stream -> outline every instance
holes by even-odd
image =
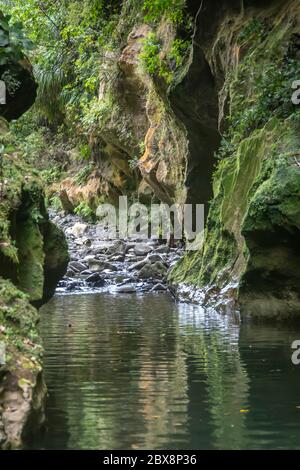
[[[290,449],[300,449],[300,366],[294,366],[291,361],[291,342],[300,337],[300,328],[289,325],[270,325],[240,324],[235,318],[205,311],[197,305],[177,303],[166,293],[154,293],[140,294],[82,293],[56,296],[41,310],[41,332],[45,349],[45,377],[49,394],[46,409],[47,424],[44,432],[35,438],[29,447],[35,449]]]

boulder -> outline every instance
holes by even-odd
[[[148,244],[144,243],[138,243],[140,244],[136,244],[134,248],[134,252],[136,256],[145,256],[152,251],[153,248]]]
[[[157,278],[162,278],[166,275],[167,271],[166,267],[163,263],[157,262],[153,264],[148,264],[148,263],[141,269],[139,273],[139,277],[142,279]]]
[[[136,262],[129,266],[128,271],[140,270],[141,269],[147,264],[149,264],[148,260],[145,258],[144,260]]]
[[[82,237],[84,235],[88,228],[88,226],[89,225],[78,222],[71,227],[70,227],[66,230],[66,234],[68,235],[72,235],[76,238]]]
[[[105,280],[101,277],[99,273],[94,273],[92,274],[86,278],[86,282],[94,287],[103,287],[105,283]]]
[[[152,263],[157,262],[162,262],[164,261],[162,257],[162,256],[158,255],[160,254],[155,253],[151,253],[147,256],[147,260]]]
[[[127,246],[125,242],[121,240],[117,240],[117,241],[107,248],[107,252],[105,252],[109,255],[116,254],[125,254],[127,250]]]
[[[70,261],[68,268],[76,272],[81,272],[87,269],[87,266],[79,261],[72,261],[71,263]]]
[[[136,293],[136,289],[133,285],[127,284],[125,285],[116,287],[116,291],[119,293]]]

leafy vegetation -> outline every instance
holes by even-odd
[[[95,106],[90,109],[89,104],[98,97],[100,64],[103,60],[106,52],[111,50],[114,40],[119,2],[113,1],[83,0],[67,0],[60,2],[29,0],[25,3],[20,0],[8,2],[0,0],[0,7],[8,11],[18,21],[10,34],[18,46],[25,47],[34,42],[37,46],[30,56],[39,87],[37,100],[34,111],[38,122],[45,120],[49,126],[55,128],[63,123],[73,128],[75,135],[81,127],[85,127],[97,120],[99,111]],[[24,30],[29,37],[31,41],[24,38],[21,34],[21,21],[24,26]],[[90,115],[85,117],[88,109]],[[90,116],[94,112],[94,120]]]
[[[146,39],[144,40],[143,49],[140,55],[141,60],[145,70],[149,75],[163,78],[168,85],[172,82],[177,69],[181,67],[184,61],[184,58],[190,45],[190,41],[176,38],[172,43],[169,52],[163,56],[162,45],[155,33],[150,33]]]
[[[227,118],[227,126],[228,130],[223,136],[222,144],[217,156],[222,158],[235,154],[237,147],[241,141],[251,135],[254,130],[263,128],[273,116],[283,120],[290,118],[299,122],[300,115],[298,110],[291,100],[291,85],[299,71],[299,60],[293,49],[294,38],[287,36],[284,41],[280,38],[276,41],[276,30],[271,33],[269,23],[253,18],[238,35],[238,41],[244,49],[244,54],[237,70],[231,72],[226,80],[231,104],[231,111]]]
[[[184,12],[186,5],[186,0],[145,0],[143,4],[143,9],[145,17],[145,21],[150,22],[154,22],[159,21],[162,17],[164,15],[174,23],[177,24],[182,24],[184,21]]]
[[[95,221],[95,212],[91,209],[87,203],[83,201],[74,209],[74,213],[81,216],[83,219],[90,223],[96,222]]]

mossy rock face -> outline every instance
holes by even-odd
[[[242,226],[242,231],[248,251],[248,257],[245,271],[241,279],[239,294],[242,311],[253,316],[266,317],[288,317],[300,314],[300,250],[299,246],[300,228],[300,171],[297,161],[294,156],[298,148],[288,150],[292,141],[290,132],[283,139],[281,146],[285,148],[285,153],[277,156],[273,163],[272,169],[266,165],[266,171],[269,175],[268,179],[258,181],[257,188],[250,200],[248,210]]]
[[[17,449],[22,447],[28,433],[40,426],[44,419],[44,409],[43,404],[46,392],[42,376],[42,349],[37,331],[38,313],[29,301],[29,297],[16,288],[10,281],[5,281],[0,278],[0,342],[5,345],[5,357],[1,357],[0,372],[0,449]]]
[[[43,187],[36,173],[26,165],[16,152],[3,153],[3,178],[1,182],[0,221],[0,343],[5,344],[6,354],[5,363],[0,366],[0,449],[23,448],[26,437],[40,426],[44,419],[44,402],[46,391],[42,374],[42,349],[37,329],[39,314],[33,305],[38,306],[47,301],[53,294],[57,283],[64,274],[68,261],[67,245],[63,233],[50,222],[45,208]],[[9,146],[6,126],[3,126],[2,139],[6,150]]]
[[[48,301],[54,294],[58,281],[63,277],[66,272],[69,260],[68,249],[67,243],[63,232],[56,226],[52,222],[48,221],[45,226],[43,231],[44,247],[43,245],[44,255],[44,288],[42,302]]]
[[[12,63],[0,66],[0,78],[3,74],[7,74],[19,83],[18,89],[11,93],[7,92],[6,104],[0,104],[0,115],[5,117],[9,121],[17,119],[29,109],[34,103],[37,93],[37,84],[34,79],[33,72],[30,64],[26,58],[18,63]]]
[[[300,22],[300,7],[289,1],[277,2],[250,4],[258,10],[249,9],[246,3],[242,16],[228,10],[231,22],[216,16],[213,30],[207,29],[203,17],[197,43],[202,47],[220,88],[219,97],[219,122],[226,131],[218,155],[219,159],[213,178],[213,197],[210,204],[203,245],[199,251],[188,253],[173,270],[169,278],[172,283],[185,283],[200,289],[206,296],[206,301],[213,304],[219,292],[219,298],[229,285],[238,286],[230,291],[243,316],[249,315],[264,318],[282,318],[300,316],[299,282],[300,278],[299,250],[298,246],[300,214],[299,121],[299,108],[291,103],[291,84],[300,68],[300,60],[297,38]]]
[[[0,102],[0,117],[2,116],[8,121],[17,119],[29,109],[34,103],[36,98],[37,84],[35,81],[31,64],[20,49],[16,55],[13,47],[3,48],[5,60],[3,63],[3,55],[0,67],[0,78],[5,84],[5,104]],[[2,23],[0,26],[0,32],[4,33],[4,27]],[[4,20],[4,14],[0,10],[0,19]],[[15,86],[9,86],[12,81],[14,82]],[[0,133],[1,131],[1,123],[0,125]],[[5,46],[11,46],[9,44]]]
[[[3,190],[3,197],[0,203],[0,276],[13,281],[15,285],[28,294],[33,305],[40,306],[51,298],[58,282],[65,273],[68,262],[68,248],[63,233],[57,228],[49,220],[45,206],[43,189],[38,177],[21,161],[17,155],[12,156],[4,155],[4,172],[5,184]]]
[[[297,139],[298,127],[288,121],[284,125],[278,121],[273,120],[262,129],[243,141],[239,147],[235,158],[229,158],[221,162],[215,175],[214,184],[215,195],[211,204],[202,251],[188,254],[176,267],[171,275],[172,282],[184,282],[203,288],[214,285],[221,290],[227,284],[235,280],[239,286],[236,297],[244,315],[284,318],[300,314],[299,284],[300,280],[300,251],[299,247],[300,225],[300,169],[294,156],[299,148]]]

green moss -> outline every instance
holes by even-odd
[[[0,340],[5,342],[10,359],[8,365],[13,364],[16,352],[19,351],[29,357],[36,359],[35,365],[39,367],[39,361],[42,352],[37,331],[38,313],[29,303],[29,297],[25,294],[17,289],[10,281],[5,281],[0,278],[0,323],[1,329],[0,336]]]
[[[43,296],[44,276],[44,262],[43,237],[40,231],[38,223],[31,218],[28,218],[23,221],[20,221],[18,225],[17,242],[19,259],[20,261],[18,273],[18,287],[29,294],[32,301],[40,300]]]
[[[178,282],[185,282],[202,287],[209,284],[216,284],[220,286],[234,277],[238,280],[245,270],[247,265],[249,254],[243,234],[248,230],[272,229],[273,225],[286,225],[289,219],[289,225],[299,226],[299,201],[300,173],[293,157],[293,148],[291,144],[296,131],[292,121],[287,121],[284,125],[274,118],[262,129],[256,131],[249,137],[243,140],[238,147],[235,157],[228,157],[220,162],[214,176],[214,197],[211,203],[205,234],[205,241],[202,249],[195,253],[188,253],[172,272],[171,280]],[[285,155],[280,152],[281,148],[289,149]],[[293,145],[298,145],[296,140]]]
[[[3,156],[3,176],[2,197],[0,201],[0,276],[12,280],[17,287],[28,294],[31,301],[40,304],[44,298],[48,299],[52,296],[58,280],[63,276],[68,260],[68,249],[62,232],[58,229],[54,228],[49,221],[45,206],[43,185],[36,172],[29,167],[16,151],[11,151],[8,145],[9,135],[4,138],[6,144]]]
[[[229,99],[229,113],[227,119],[227,130],[223,137],[222,144],[218,154],[219,160],[213,179],[213,197],[210,206],[203,247],[197,253],[188,253],[175,268],[171,274],[171,280],[178,282],[186,282],[200,286],[215,285],[220,288],[233,279],[239,281],[247,279],[247,273],[259,266],[258,278],[265,273],[276,272],[279,276],[297,276],[297,269],[292,261],[294,255],[291,247],[284,248],[284,232],[290,241],[297,237],[300,219],[300,176],[298,159],[299,153],[299,113],[291,101],[291,84],[297,75],[299,68],[299,58],[296,53],[295,39],[292,20],[280,18],[280,21],[257,19],[251,19],[239,33],[236,39],[240,49],[239,64],[235,69],[228,72],[225,83]],[[265,250],[268,255],[263,257],[264,250],[259,247],[261,233],[265,234],[266,240],[271,239],[286,262],[273,261],[271,251]],[[296,282],[292,281],[281,285],[292,285]]]

